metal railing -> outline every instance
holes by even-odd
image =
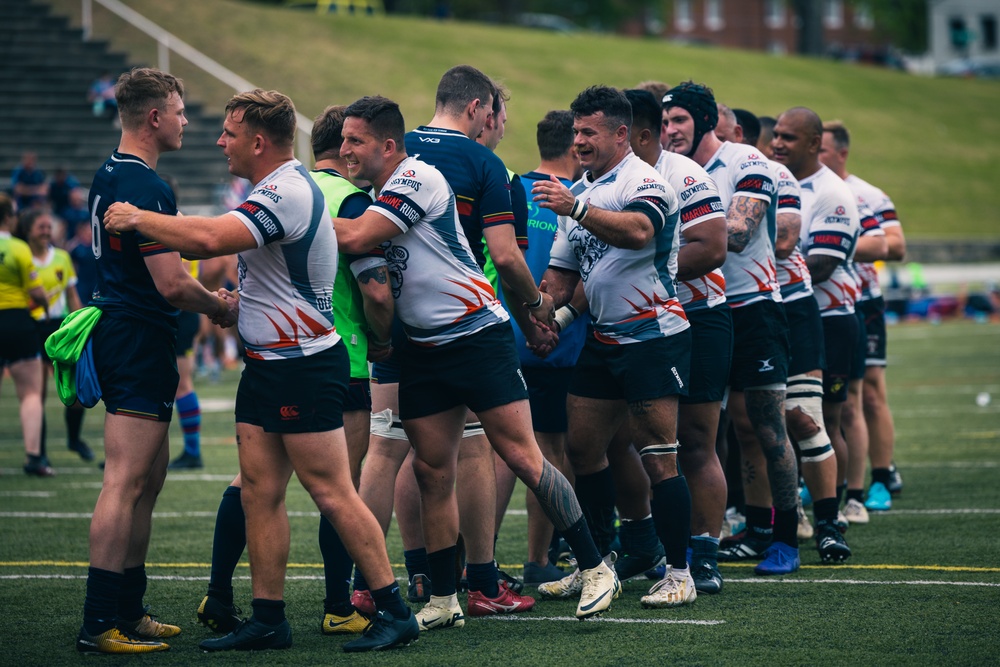
[[[163,71],[169,72],[171,52],[175,53],[228,86],[236,92],[247,91],[258,87],[164,29],[118,0],[82,0],[81,22],[85,40],[91,39],[93,30],[93,3],[95,2],[152,38],[157,42],[158,68]],[[311,136],[312,120],[297,111],[297,154],[299,160],[308,166],[312,162],[311,147]]]

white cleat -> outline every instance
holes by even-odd
[[[416,613],[416,618],[421,632],[435,629],[456,628],[464,626],[465,617],[457,598],[457,593],[449,596],[431,596],[429,601],[421,610]]]
[[[581,620],[597,615],[610,608],[612,600],[616,599],[621,593],[621,584],[613,567],[617,555],[613,552],[596,567],[580,572],[582,583],[580,599],[576,613],[577,618]]]
[[[695,584],[690,572],[690,567],[682,571],[676,571],[668,567],[665,577],[652,586],[648,594],[641,598],[641,603],[644,608],[664,608],[680,606],[694,602],[697,596]]]
[[[868,511],[864,504],[853,498],[847,501],[844,507],[843,514],[847,521],[851,524],[868,524],[870,520]]]
[[[575,569],[572,573],[561,579],[551,582],[544,583],[538,585],[538,592],[543,599],[566,599],[578,597],[581,593],[583,584],[583,580],[579,569]]]

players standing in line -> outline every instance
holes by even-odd
[[[846,445],[841,429],[842,406],[847,398],[847,386],[857,342],[858,326],[853,310],[858,288],[849,268],[861,229],[860,217],[854,197],[839,178],[820,163],[818,158],[822,135],[822,123],[811,109],[796,107],[781,114],[775,127],[772,145],[775,160],[785,166],[799,182],[802,196],[802,220],[800,241],[823,322],[826,363],[823,379],[823,416],[838,462],[837,481],[843,480],[846,473]],[[850,551],[835,524],[817,514],[816,539],[823,561],[841,561],[850,556]]]
[[[822,410],[822,384],[825,355],[823,326],[805,259],[798,245],[802,226],[800,185],[784,165],[768,160],[775,177],[778,206],[776,217],[777,229],[775,245],[776,267],[783,307],[789,324],[790,355],[788,387],[785,408],[786,427],[798,445],[801,461],[800,471],[814,497],[814,513],[818,524],[833,524],[837,517],[836,478],[837,466],[830,438],[825,429]],[[771,500],[764,461],[745,461],[746,476],[744,480],[748,502],[748,537],[726,548],[726,560],[742,560],[759,557],[770,543]],[[831,540],[819,534],[817,544],[822,560],[841,560],[850,555],[842,538]],[[733,141],[737,135],[732,129],[735,113],[729,118],[728,108],[720,104],[720,124],[716,131],[720,139]],[[803,534],[803,513],[799,519],[798,537],[808,539],[816,534]]]
[[[204,651],[280,649],[291,647],[291,630],[284,612],[284,585],[290,537],[284,494],[293,471],[342,539],[349,554],[366,573],[378,612],[361,637],[342,646],[348,652],[384,649],[408,644],[420,634],[414,617],[400,596],[378,523],[357,494],[352,481],[342,415],[350,373],[348,354],[334,325],[332,294],[338,261],[337,241],[322,191],[293,155],[296,120],[292,100],[278,92],[256,89],[230,98],[219,144],[229,161],[230,172],[255,184],[247,200],[235,210],[214,218],[186,217],[181,225],[175,219],[120,204],[109,208],[104,223],[113,230],[133,229],[190,254],[209,257],[239,253],[240,334],[248,353],[236,400],[236,427],[253,592],[253,615],[228,635],[200,642]],[[375,340],[387,340],[389,331],[377,331]]]
[[[427,546],[432,590],[431,600],[417,616],[426,628],[452,626],[464,616],[456,596],[455,558],[458,533],[458,508],[455,492],[458,451],[468,408],[476,412],[493,448],[536,495],[549,518],[570,543],[583,569],[584,586],[576,616],[586,618],[606,610],[620,587],[613,572],[600,558],[569,482],[542,455],[532,436],[526,389],[518,364],[509,318],[475,260],[458,217],[455,195],[439,170],[406,154],[403,142],[404,121],[397,105],[382,97],[361,98],[347,109],[342,154],[348,161],[352,177],[371,181],[379,195],[369,211],[356,221],[336,220],[338,237],[347,251],[361,251],[385,242],[397,312],[407,335],[400,343],[400,417],[416,453],[414,467],[419,485],[424,539]],[[538,291],[524,307],[545,327],[552,321],[552,300]],[[476,591],[470,591],[470,605],[482,604]]]
[[[781,307],[775,270],[776,209],[777,205],[774,178],[769,166],[752,147],[720,141],[713,131],[718,121],[718,108],[710,88],[689,82],[673,88],[662,100],[668,123],[665,127],[670,150],[690,157],[706,169],[716,183],[726,212],[728,235],[728,254],[722,270],[726,277],[726,298],[732,310],[735,343],[730,378],[730,395],[727,408],[735,426],[742,451],[750,458],[756,448],[763,449],[775,510],[773,542],[754,571],[759,574],[785,574],[796,571],[800,565],[797,537],[797,464],[785,430],[784,413],[789,350],[787,321]]]
[[[519,325],[515,324],[514,332],[522,369],[528,389],[534,435],[545,458],[568,477],[572,479],[572,469],[566,457],[566,435],[567,427],[566,398],[570,379],[586,335],[586,319],[577,316],[587,308],[581,292],[575,303],[571,302],[557,312],[559,344],[542,358],[530,349]],[[580,164],[573,147],[573,117],[571,111],[549,111],[537,125],[536,139],[541,161],[535,169],[520,176],[527,190],[539,181],[549,181],[554,176],[568,188],[579,176]],[[548,559],[548,551],[553,529],[533,493],[526,496],[528,520],[527,560],[524,565],[524,583],[536,585],[559,579],[566,574]],[[556,213],[528,199],[528,248],[525,257],[535,280],[540,283],[549,262],[550,253],[558,226]]]
[[[691,523],[691,498],[687,483],[677,468],[677,396],[687,392],[691,349],[690,327],[674,291],[679,226],[677,195],[652,167],[633,154],[629,140],[633,112],[624,92],[596,85],[581,92],[570,106],[574,116],[575,147],[585,172],[571,190],[556,179],[535,182],[532,193],[538,205],[559,214],[559,228],[544,281],[558,306],[568,304],[581,280],[589,306],[593,335],[588,335],[570,383],[568,399],[568,450],[576,478],[576,493],[589,516],[606,525],[615,508],[614,481],[605,455],[616,433],[627,424],[652,488],[652,519],[671,566],[641,601],[645,607],[667,607],[690,603],[697,596],[686,555]],[[567,598],[580,592],[579,570],[560,580],[538,586],[544,597]],[[606,530],[600,548],[614,562]]]
[[[103,312],[91,335],[94,362],[106,410],[104,439],[106,459],[103,483],[93,514],[90,529],[90,557],[83,623],[76,642],[77,650],[88,653],[143,653],[170,648],[162,639],[179,634],[180,628],[153,620],[142,601],[147,586],[144,564],[149,542],[153,507],[165,477],[169,454],[168,433],[177,381],[174,344],[178,308],[205,313],[218,323],[233,326],[237,311],[227,300],[210,292],[184,272],[178,252],[140,232],[105,229],[99,222],[113,203],[129,201],[133,207],[160,212],[183,230],[187,226],[177,219],[173,190],[154,172],[161,153],[180,149],[185,118],[182,83],[173,76],[151,68],[136,68],[119,76],[115,91],[123,130],[119,147],[96,173],[88,200],[94,223],[93,248],[99,269],[98,283],[91,302]]]
[[[856,263],[856,269],[862,279],[862,297],[857,306],[865,317],[867,337],[863,398],[865,419],[868,426],[872,481],[865,504],[868,510],[883,511],[891,509],[891,495],[902,489],[893,462],[895,433],[892,415],[888,405],[885,375],[887,340],[885,322],[885,304],[878,282],[878,273],[870,263]],[[887,240],[887,260],[901,261],[905,254],[905,238],[892,200],[881,190],[848,171],[846,165],[850,148],[850,138],[847,128],[837,120],[825,123],[820,155],[820,161],[846,181],[856,196],[867,204],[878,220]]]
[[[723,583],[717,564],[720,531],[725,511],[726,481],[715,447],[722,400],[728,380],[733,345],[731,311],[725,304],[725,280],[720,268],[725,260],[727,243],[725,213],[714,182],[704,169],[689,158],[661,149],[662,107],[660,99],[643,90],[625,90],[633,111],[631,146],[636,155],[655,168],[676,192],[680,203],[680,239],[677,260],[677,295],[691,326],[692,342],[690,382],[687,395],[680,396],[678,418],[679,462],[688,480],[692,498],[691,542],[693,579],[698,593],[718,593]],[[620,504],[622,519],[621,538],[624,552],[628,554],[626,537],[629,525]],[[619,500],[624,494],[623,483],[617,485]]]
[[[368,442],[371,406],[367,364],[367,358],[383,359],[390,351],[389,338],[377,339],[390,330],[393,308],[384,256],[356,256],[338,255],[337,275],[333,292],[334,320],[350,357],[350,380],[344,406],[344,429],[352,480],[357,486]],[[202,624],[218,632],[229,633],[240,620],[233,604],[232,576],[246,545],[245,520],[241,500],[242,479],[238,474],[224,493],[218,510],[212,556],[212,571],[207,594],[199,606],[198,617]],[[311,137],[315,165],[310,175],[323,193],[331,216],[358,217],[371,202],[371,197],[346,179],[347,167],[338,154],[342,143],[343,106],[330,106],[315,119]],[[327,519],[320,516],[319,541],[324,563],[326,592],[322,630],[324,634],[360,633],[369,622],[351,606],[349,584],[353,563],[340,538]],[[374,602],[369,594],[366,610],[374,615]]]

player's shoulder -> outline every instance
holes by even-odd
[[[715,182],[705,168],[687,156],[667,151],[663,151],[658,162],[659,167],[658,171],[679,193],[683,190],[701,185],[705,188],[716,190]]]
[[[800,186],[798,180],[785,165],[774,160],[767,159],[768,165],[779,187],[793,187],[797,190]]]
[[[741,171],[752,170],[762,170],[770,174],[771,170],[768,160],[757,147],[742,143],[724,142],[723,146],[720,152],[721,155],[731,167]]]

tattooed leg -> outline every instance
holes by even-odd
[[[795,509],[798,490],[797,485],[798,475],[794,453],[787,437],[784,418],[785,390],[749,390],[744,391],[747,411],[767,462],[767,469],[774,505],[779,510]]]
[[[544,460],[538,486],[532,490],[544,512],[556,529],[561,531],[570,527],[582,517],[582,511],[573,489],[564,475],[549,462]]]

